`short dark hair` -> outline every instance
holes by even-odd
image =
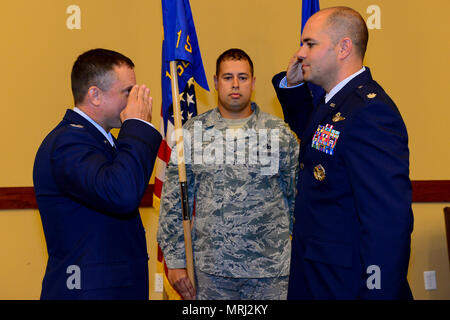
[[[242,50],[237,48],[231,48],[222,53],[218,58],[216,62],[216,76],[220,75],[219,74],[221,61],[222,62],[226,60],[247,60],[249,63],[251,71],[251,75],[253,76],[254,70],[252,61],[248,54]]]
[[[366,23],[360,14],[354,9],[347,7],[342,6],[338,7],[326,8],[325,10],[331,10],[331,12],[327,19],[327,24],[334,39],[335,45],[343,37],[347,36],[350,37],[360,57],[364,58],[367,47],[369,34]]]
[[[120,66],[124,64],[131,68],[134,68],[134,64],[131,59],[115,51],[100,48],[90,50],[80,55],[74,63],[71,74],[71,85],[75,103],[77,105],[83,102],[88,90],[92,86],[96,86],[103,90],[109,90],[113,79],[111,71],[112,72],[115,66]]]

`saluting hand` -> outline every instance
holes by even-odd
[[[135,85],[131,90],[128,99],[128,103],[124,110],[121,112],[120,116],[122,123],[127,119],[132,118],[136,118],[151,122],[152,114],[152,97],[149,95],[151,90],[144,85]]]
[[[287,83],[289,87],[298,85],[299,84],[304,81],[302,69],[302,65],[301,61],[298,57],[296,52],[289,62],[286,75],[287,81]]]

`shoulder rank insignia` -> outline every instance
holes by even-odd
[[[319,181],[323,181],[325,179],[326,175],[324,167],[320,164],[314,167],[314,175],[315,179]]]
[[[369,93],[368,95],[367,93],[367,98],[368,98],[372,99],[376,97],[378,95],[375,93]]]
[[[346,117],[342,117],[340,112],[339,112],[335,114],[332,119],[333,122],[338,122],[346,119],[344,118]]]
[[[334,150],[341,131],[334,130],[332,125],[327,124],[326,126],[319,125],[314,136],[312,140],[312,147],[327,154],[333,155]]]
[[[70,125],[70,126],[78,128],[84,128],[84,126],[83,125],[71,124]]]

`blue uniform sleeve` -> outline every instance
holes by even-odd
[[[272,82],[283,111],[285,123],[288,123],[292,131],[296,133],[299,138],[301,137],[306,126],[313,109],[313,100],[308,85],[306,84],[300,86],[289,88],[280,88],[280,83],[287,73],[281,72],[273,77]]]
[[[410,236],[413,225],[413,217],[411,208],[412,190],[409,178],[409,160],[408,139],[406,129],[400,115],[394,106],[378,101],[376,101],[365,106],[354,115],[346,131],[346,161],[356,208],[360,224],[361,261],[363,266],[363,273],[360,296],[361,299],[395,299],[401,296],[407,286],[406,280],[410,251]]]
[[[135,120],[129,120],[124,122],[117,140],[117,152],[113,157],[109,156],[103,146],[99,146],[98,141],[91,135],[83,129],[73,128],[66,130],[57,137],[51,156],[53,175],[60,190],[82,203],[99,211],[105,211],[118,214],[125,214],[133,211],[138,207],[148,185],[161,138],[157,130],[146,124]]]

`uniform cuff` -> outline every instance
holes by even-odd
[[[295,86],[288,86],[287,81],[287,79],[285,75],[283,79],[281,79],[279,86],[281,88],[287,88],[287,89],[291,88],[295,88],[303,85],[304,82],[301,83]]]

